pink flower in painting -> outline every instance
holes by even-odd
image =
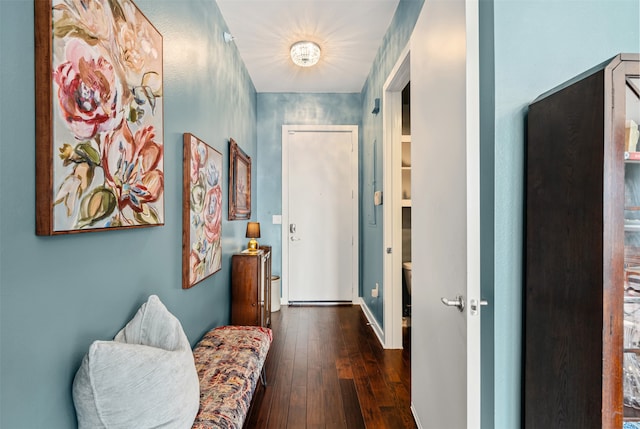
[[[206,149],[203,145],[199,145],[195,139],[192,139],[191,144],[191,155],[192,153],[191,162],[190,175],[191,183],[194,184],[198,182],[199,178],[200,169],[205,166],[208,156]]]
[[[53,74],[54,79],[58,87],[58,100],[62,113],[63,118],[77,139],[84,140],[93,138],[98,132],[109,131],[120,122],[122,110],[119,104],[121,96],[119,92],[120,85],[112,64],[104,57],[100,55],[87,44],[77,39],[72,39],[67,43],[65,53],[67,61],[59,65]]]
[[[161,195],[163,191],[163,173],[161,169],[162,153],[162,146],[156,142],[153,126],[148,126],[138,131],[133,136],[126,121],[123,121],[122,125],[114,132],[106,136],[103,149],[103,165],[106,181],[115,191],[118,201],[118,206],[120,210],[128,206],[138,213],[142,212],[145,204],[156,201]]]
[[[221,229],[222,207],[222,193],[219,185],[209,190],[206,196],[204,215],[204,231],[207,242],[212,243],[220,238]]]
[[[201,277],[202,269],[203,271],[202,265],[202,261],[196,251],[192,250],[189,256],[189,260],[190,276],[191,284],[193,284]]]

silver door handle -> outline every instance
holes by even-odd
[[[300,238],[295,236],[291,236],[290,239],[292,241],[299,241],[302,239]]]
[[[457,295],[454,300],[450,300],[446,298],[441,298],[442,303],[447,306],[457,307],[460,312],[463,312],[465,307],[465,303],[464,299],[462,295]]]

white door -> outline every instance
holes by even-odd
[[[470,0],[436,0],[425,2],[411,39],[412,208],[413,247],[412,252],[412,403],[421,427],[427,429],[477,429],[481,427],[480,391],[480,270],[479,137],[478,2]],[[459,295],[465,302],[461,312],[456,306],[443,303],[454,304]]]
[[[287,271],[286,281],[288,302],[351,302],[357,285],[357,239],[357,128],[351,127],[296,127],[284,126],[283,131],[283,168],[283,177],[283,185],[288,184],[287,190],[283,189],[283,210],[286,220],[283,226],[283,251],[286,246]]]

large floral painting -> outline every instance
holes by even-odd
[[[221,269],[221,259],[222,255],[221,242],[222,208],[222,154],[211,147],[190,133],[184,133],[183,182],[183,289],[189,288]]]
[[[37,212],[36,231],[39,236],[120,228],[162,225],[164,221],[163,114],[162,36],[130,0],[40,0],[35,2],[36,16],[36,128]]]

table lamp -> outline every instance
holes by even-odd
[[[248,243],[248,250],[253,251],[257,251],[259,247],[256,238],[261,238],[260,231],[260,226],[259,222],[247,222],[246,237],[251,239]]]

